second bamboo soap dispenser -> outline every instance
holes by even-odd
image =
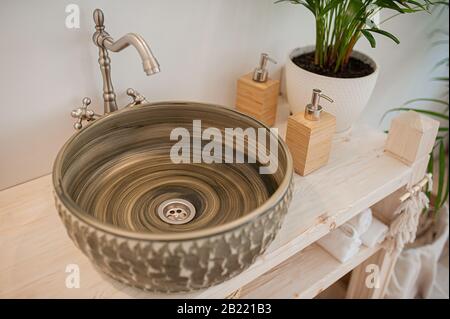
[[[332,99],[322,93],[321,90],[315,89],[313,92],[311,104],[307,105],[304,113],[301,112],[292,116],[289,118],[286,136],[286,141],[293,158],[295,171],[302,176],[305,176],[328,163],[332,142],[332,138],[336,129],[336,118],[329,113],[324,112],[319,100],[323,98],[333,103]]]
[[[270,79],[268,75],[268,62],[277,63],[267,54],[263,53],[260,60],[260,64],[253,72],[242,77],[238,80],[237,87],[237,93],[236,106],[238,110],[251,116],[263,122],[269,126],[271,126],[275,123],[280,86],[280,82],[277,80]]]

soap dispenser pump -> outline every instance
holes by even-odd
[[[264,53],[262,53],[260,58],[260,62],[258,67],[254,70],[253,77],[253,81],[261,83],[263,83],[267,82],[269,73],[268,70],[268,62],[272,62],[273,64],[277,64],[277,62],[271,58],[270,58],[268,54]]]
[[[321,114],[323,110],[322,106],[318,103],[320,103],[320,99],[323,98],[327,100],[331,103],[335,102],[329,97],[323,94],[322,95],[322,91],[318,89],[314,89],[313,92],[311,103],[306,106],[305,109],[305,117],[307,120],[314,121],[319,121],[321,117]]]
[[[243,76],[237,81],[237,93],[236,106],[238,110],[251,116],[261,121],[270,126],[272,126],[275,122],[276,117],[278,100],[280,89],[280,81],[271,79],[269,76],[268,65],[269,61],[275,64],[278,63],[267,54],[263,53],[260,58],[259,65],[253,72]]]
[[[311,103],[305,107],[305,112],[296,113],[288,119],[288,124],[286,136],[286,141],[293,157],[295,171],[303,177],[322,167],[328,163],[332,143],[332,139],[336,129],[336,118],[328,112],[323,111],[323,107],[320,104],[322,98],[333,104],[333,99],[323,94],[321,90],[315,89],[313,91]]]

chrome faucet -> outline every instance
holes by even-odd
[[[137,50],[142,60],[143,68],[147,75],[151,75],[160,72],[160,67],[158,62],[144,39],[139,35],[132,33],[127,34],[116,41],[105,31],[104,20],[104,15],[101,9],[95,9],[93,15],[96,31],[93,36],[93,42],[99,49],[99,62],[103,80],[103,89],[104,111],[105,114],[113,112],[118,110],[116,99],[116,95],[112,84],[111,75],[111,61],[109,57],[108,51],[119,52],[131,45]],[[100,116],[87,108],[91,101],[89,98],[84,98],[82,106],[72,111],[71,115],[78,120],[73,127],[79,131],[83,126],[83,121],[91,122]],[[128,89],[127,93],[133,100],[127,107],[147,103],[146,98],[134,89]]]
[[[92,38],[99,51],[99,57],[98,61],[103,79],[103,87],[104,115],[118,110],[116,99],[116,95],[111,79],[111,60],[109,57],[108,50],[114,52],[119,52],[131,45],[137,50],[142,60],[142,65],[146,74],[151,75],[160,72],[159,64],[146,42],[141,36],[130,32],[115,42],[105,30],[103,10],[95,9],[94,12],[95,32]],[[84,97],[82,106],[72,111],[71,116],[78,120],[74,125],[75,130],[82,130],[84,121],[90,122],[101,116],[88,109],[89,104],[91,103],[91,99]],[[126,94],[132,98],[132,102],[125,107],[148,103],[144,96],[134,89],[128,89]]]
[[[103,88],[104,110],[105,113],[109,113],[118,110],[115,94],[111,79],[111,61],[109,57],[108,50],[114,52],[119,52],[131,45],[137,50],[142,60],[144,70],[148,76],[160,72],[159,64],[144,39],[140,36],[136,34],[130,33],[122,37],[115,42],[105,30],[104,21],[104,15],[101,9],[95,9],[93,15],[96,31],[93,36],[94,43],[99,49],[99,63],[103,78]]]

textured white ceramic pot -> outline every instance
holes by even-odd
[[[331,97],[335,102],[332,104],[325,100],[321,103],[325,110],[335,115],[337,119],[337,127],[336,131],[339,133],[349,130],[353,124],[360,116],[367,104],[375,87],[379,72],[376,62],[365,54],[355,51],[352,56],[361,60],[373,66],[376,71],[368,76],[357,78],[334,78],[316,74],[305,70],[295,64],[292,59],[302,54],[315,51],[315,46],[309,46],[295,49],[289,56],[286,66],[286,84],[288,100],[292,113],[303,112],[306,105],[310,103],[313,89],[320,89],[325,94]]]

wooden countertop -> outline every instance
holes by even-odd
[[[258,259],[254,265],[238,276],[220,285],[190,294],[176,295],[163,295],[147,293],[122,285],[97,272],[84,255],[76,248],[67,235],[54,206],[50,175],[26,183],[0,192],[0,297],[19,298],[162,298],[170,297],[183,298],[223,298],[279,265],[307,247],[336,227],[340,226],[366,208],[371,206],[409,182],[411,168],[384,153],[385,134],[368,128],[359,128],[346,135],[335,137],[329,165],[306,177],[295,176],[295,192],[291,206],[282,228],[264,256]],[[67,275],[66,267],[71,264],[77,264],[80,269],[80,289],[67,289],[65,283]],[[281,104],[280,109],[284,114],[279,122],[280,131],[283,135],[286,115],[286,104]]]

